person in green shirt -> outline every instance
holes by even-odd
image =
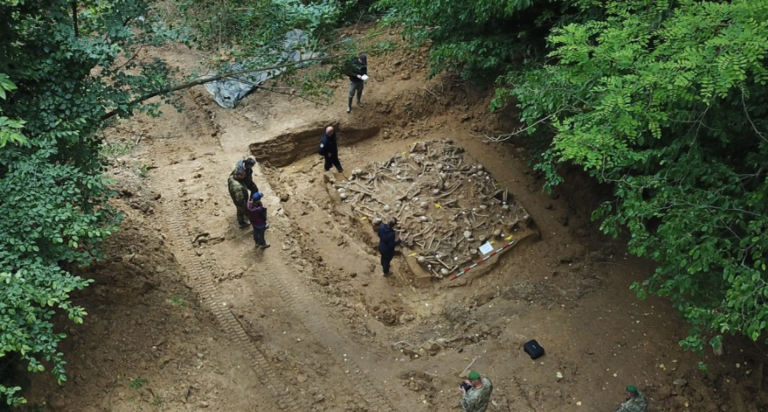
[[[465,412],[485,412],[488,406],[493,388],[491,381],[485,377],[481,377],[479,373],[472,371],[468,374],[468,378],[459,388],[463,395],[461,402],[461,406]]]
[[[640,392],[636,386],[632,385],[628,385],[626,388],[626,401],[620,405],[616,412],[647,412],[648,408],[646,396],[641,392]]]

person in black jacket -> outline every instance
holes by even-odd
[[[363,76],[367,74],[367,57],[363,54],[360,55],[353,58],[348,65],[348,72],[347,74],[350,80],[347,113],[350,113],[353,99],[356,93],[358,106],[362,108],[361,97],[364,86]]]
[[[332,126],[328,126],[322,138],[318,151],[319,154],[324,157],[324,169],[326,172],[330,170],[331,166],[335,166],[339,173],[344,172],[338,157],[338,147],[335,134],[335,130]]]
[[[388,220],[387,223],[382,223],[379,228],[378,233],[380,240],[378,248],[381,254],[381,263],[383,271],[385,277],[390,275],[390,265],[395,253],[395,247],[401,244],[401,240],[396,238],[394,230],[397,223],[397,219],[393,217]]]

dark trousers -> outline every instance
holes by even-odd
[[[381,252],[381,263],[384,274],[389,274],[390,270],[390,264],[394,257],[394,253],[391,253]]]
[[[266,228],[259,228],[253,227],[253,238],[256,244],[257,245],[261,246],[265,246],[266,245],[265,234]]]
[[[325,159],[324,165],[324,169],[325,171],[329,171],[331,167],[332,166],[336,166],[335,167],[339,173],[343,172],[343,169],[338,158],[339,157],[333,156],[329,157],[327,156],[323,159]]]

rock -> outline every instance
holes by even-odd
[[[687,385],[688,381],[684,379],[677,379],[673,381],[673,384],[676,386],[683,386]]]
[[[163,273],[167,270],[166,269],[164,266],[156,266],[155,268],[155,272],[159,274]]]
[[[319,285],[324,286],[328,286],[329,284],[329,282],[327,278],[321,278],[317,281]]]
[[[284,193],[280,195],[280,201],[282,202],[286,202],[290,199],[290,195],[288,193]]]
[[[158,367],[161,369],[162,369],[166,366],[165,365],[169,363],[172,359],[171,357],[166,355],[166,356],[161,357],[157,362]]]
[[[62,411],[67,410],[67,404],[65,398],[62,396],[50,396],[47,401],[49,408],[53,411]]]
[[[442,348],[438,343],[434,342],[429,342],[425,345],[424,349],[428,352],[430,356],[434,356],[438,354]]]
[[[314,398],[314,403],[320,403],[324,401],[325,399],[323,395],[321,394],[317,394]]]
[[[297,379],[298,382],[303,383],[307,381],[308,379],[308,377],[307,376],[303,374],[299,374],[296,379]]]
[[[145,281],[139,289],[138,293],[140,294],[138,295],[143,295],[150,291],[154,288],[154,285],[152,283],[148,282]]]
[[[415,351],[415,350],[408,348],[405,348],[401,349],[401,351],[402,353],[412,359],[414,358],[418,358],[419,356],[418,352]]]
[[[466,239],[470,239],[472,237],[472,233],[469,231],[464,231],[463,234]]]

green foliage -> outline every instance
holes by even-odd
[[[62,315],[77,324],[84,322],[85,309],[72,303],[70,294],[87,286],[91,281],[71,274],[72,269],[85,267],[104,256],[99,247],[105,238],[116,230],[121,217],[106,203],[112,193],[102,171],[105,164],[100,153],[102,143],[96,132],[109,112],[126,118],[138,110],[157,115],[158,103],[144,106],[138,97],[168,87],[171,71],[160,61],[142,61],[134,57],[142,46],[160,44],[173,31],[153,20],[151,11],[142,0],[98,0],[77,2],[77,13],[73,15],[72,2],[60,0],[41,2],[0,0],[0,101],[0,231],[0,357],[14,356],[32,372],[49,370],[59,383],[66,381],[63,354],[56,349],[64,334],[54,330],[53,318]],[[20,395],[21,388],[0,386],[0,395],[7,404],[17,406],[25,401]]]
[[[567,9],[567,2],[554,0],[471,0],[465,1],[445,0],[381,0],[374,7],[380,10],[388,10],[391,19],[403,25],[404,35],[413,42],[430,44],[429,61],[432,75],[445,71],[458,71],[464,78],[489,84],[499,75],[506,73],[512,65],[526,64],[540,60],[545,44],[544,40],[550,28],[564,18],[563,14]]]
[[[26,143],[26,139],[20,131],[23,128],[24,122],[19,120],[12,120],[5,116],[0,116],[0,148],[4,147],[7,143]],[[7,92],[13,91],[17,88],[15,84],[11,82],[6,74],[0,73],[0,99],[5,100],[7,96]],[[2,109],[0,106],[0,113],[2,113]]]
[[[512,95],[519,99],[522,119],[530,125],[547,125],[544,129],[530,128],[530,133],[551,133],[554,137],[537,168],[545,172],[551,185],[561,182],[556,166],[565,162],[580,165],[600,181],[614,184],[616,201],[604,204],[594,214],[604,232],[616,236],[626,227],[631,235],[630,252],[660,262],[652,278],[632,286],[641,298],[650,292],[669,298],[693,328],[689,337],[680,343],[684,348],[700,351],[707,342],[717,349],[723,333],[741,333],[757,341],[768,325],[768,237],[765,232],[768,227],[768,132],[765,119],[768,112],[767,71],[764,64],[768,53],[768,3],[742,0],[730,2],[619,0],[603,2],[581,2],[584,7],[602,7],[599,19],[564,25],[551,31],[551,62],[528,70],[509,72],[497,93],[496,108]]]
[[[204,0],[185,0],[179,6],[183,20],[194,31],[198,43],[203,47],[209,49],[232,49],[235,58],[249,57],[263,49],[280,45],[286,32],[292,29],[302,29],[316,39],[321,38],[335,28],[346,8],[353,6],[355,2],[341,2],[333,0],[308,1],[292,0],[232,0],[228,1]]]
[[[132,379],[131,378],[129,386],[131,390],[132,389],[137,390],[141,388],[147,383],[147,379],[138,378],[136,379]]]
[[[169,301],[170,301],[172,305],[179,307],[184,307],[188,306],[188,301],[178,296],[175,295],[170,297]]]

